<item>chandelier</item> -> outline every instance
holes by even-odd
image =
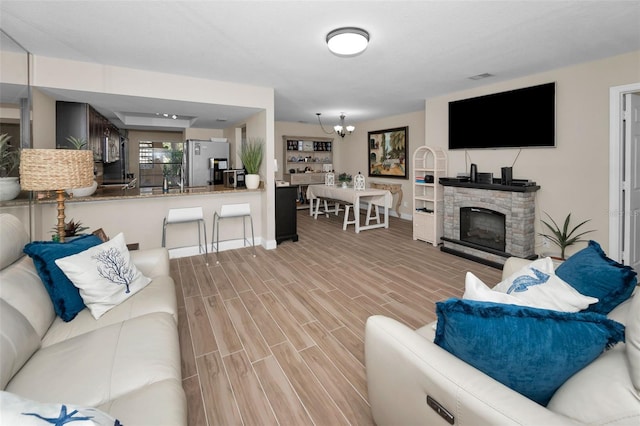
[[[355,127],[352,125],[345,125],[345,117],[344,113],[341,113],[340,118],[340,123],[334,126],[334,132],[343,138],[345,135],[349,134],[349,135],[355,131]],[[324,133],[328,134],[332,134],[332,131],[326,131],[323,126],[320,117],[321,113],[316,113],[320,125]]]

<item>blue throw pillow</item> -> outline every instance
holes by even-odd
[[[607,257],[598,243],[590,240],[587,247],[571,256],[557,268],[556,275],[572,286],[581,294],[598,298],[599,302],[588,307],[586,311],[601,313],[606,315],[618,305],[630,297],[637,283],[636,273],[631,267],[623,265]]]
[[[78,290],[56,264],[54,260],[79,253],[91,247],[101,244],[101,239],[94,235],[85,235],[64,243],[43,241],[28,243],[23,251],[32,258],[37,272],[50,296],[57,315],[67,322],[72,320],[85,306]]]
[[[571,313],[514,305],[456,299],[435,303],[438,319],[434,343],[491,377],[545,407],[554,393],[567,379],[593,361],[607,348],[624,339],[624,326],[600,314],[583,312]]]

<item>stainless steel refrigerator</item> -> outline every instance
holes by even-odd
[[[229,154],[229,144],[225,138],[213,138],[213,140],[198,140],[190,139],[186,141],[185,152],[185,163],[187,180],[186,185],[192,187],[213,184],[213,170],[209,165],[214,163],[209,159],[216,159],[228,162]]]

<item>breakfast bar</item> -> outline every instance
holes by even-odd
[[[141,249],[159,247],[161,243],[163,220],[171,208],[203,207],[207,232],[207,239],[209,243],[213,226],[213,215],[223,204],[250,203],[255,228],[256,246],[262,243],[264,226],[261,200],[265,189],[250,190],[243,188],[227,188],[220,185],[210,186],[170,189],[167,193],[163,193],[161,188],[136,188],[123,190],[121,186],[99,188],[92,196],[67,198],[65,202],[65,211],[66,221],[72,220],[80,222],[90,232],[102,228],[109,238],[123,231],[128,243],[139,243]],[[25,223],[32,223],[33,240],[50,240],[57,214],[55,197],[36,199],[30,206],[28,199],[21,197],[0,204],[0,211],[13,214]],[[198,253],[195,224],[177,224],[167,236],[167,247],[177,247],[169,252],[173,258]],[[235,248],[233,239],[242,237],[241,221],[237,224],[232,220],[221,229],[220,240],[232,240],[222,249]]]

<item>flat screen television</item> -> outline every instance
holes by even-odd
[[[482,149],[540,147],[555,147],[555,82],[530,87],[461,100],[449,102],[449,149]]]

